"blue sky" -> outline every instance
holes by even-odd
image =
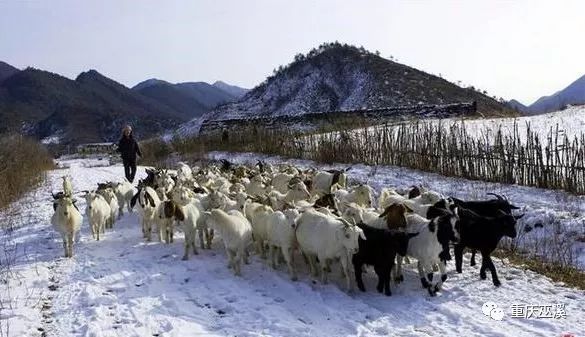
[[[173,82],[221,80],[245,87],[253,87],[280,65],[289,63],[296,53],[307,51],[323,42],[337,40],[380,51],[382,56],[393,56],[400,62],[436,74],[454,82],[459,81],[487,90],[489,94],[530,103],[539,97],[563,88],[585,73],[585,46],[582,35],[585,31],[585,1],[383,1],[314,1],[308,0],[280,1],[276,0],[222,1],[195,0],[191,1],[57,0],[0,1],[0,59],[20,68],[31,66],[53,71],[74,79],[79,72],[92,68],[130,87],[145,79],[154,77]]]

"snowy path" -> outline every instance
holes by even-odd
[[[80,242],[74,246],[74,259],[63,259],[60,239],[48,224],[52,211],[49,195],[50,190],[61,190],[61,175],[72,174],[75,191],[93,188],[98,181],[117,180],[121,175],[122,167],[83,167],[89,162],[71,161],[71,168],[50,172],[47,183],[21,200],[21,215],[31,212],[13,232],[2,232],[0,239],[4,244],[2,260],[13,255],[13,266],[7,279],[0,283],[0,298],[2,302],[0,313],[0,336],[288,336],[557,336],[568,330],[577,336],[585,334],[585,293],[551,283],[542,276],[494,261],[504,285],[495,289],[489,281],[479,281],[477,267],[469,267],[466,260],[463,274],[454,274],[453,265],[449,265],[449,277],[441,294],[431,299],[421,287],[413,264],[407,268],[404,283],[393,289],[393,296],[389,298],[374,292],[375,277],[371,271],[364,279],[369,292],[346,294],[342,289],[339,276],[327,285],[312,282],[305,267],[299,261],[300,281],[292,283],[284,269],[274,271],[254,255],[250,265],[243,266],[243,277],[237,279],[226,267],[226,259],[219,240],[215,240],[213,249],[204,251],[187,261],[181,261],[183,240],[180,234],[174,244],[143,243],[136,215],[125,215],[99,243],[91,239],[86,221],[83,227]],[[567,319],[526,319],[510,317],[510,304],[544,305],[561,303],[566,306]],[[496,321],[482,314],[481,309],[486,300],[498,304],[507,314],[503,321]],[[85,206],[80,199],[80,209],[84,212]],[[339,275],[338,269],[333,269],[333,275]]]

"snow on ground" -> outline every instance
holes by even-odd
[[[570,106],[564,110],[539,115],[516,117],[491,118],[463,119],[459,117],[440,119],[423,119],[414,121],[420,123],[431,123],[435,124],[440,123],[448,129],[452,125],[464,126],[468,134],[477,137],[487,138],[492,140],[500,127],[504,135],[512,135],[516,124],[519,138],[522,142],[526,142],[526,132],[528,127],[540,135],[542,140],[546,139],[547,135],[551,134],[555,135],[558,127],[560,138],[565,134],[572,140],[574,136],[581,137],[585,127],[585,105],[579,106]],[[384,126],[374,126],[367,129],[373,130]],[[356,129],[355,132],[359,134],[360,129]]]
[[[525,141],[527,127],[536,132],[543,138],[550,133],[555,134],[557,127],[560,132],[559,136],[566,134],[571,139],[576,136],[580,137],[585,127],[585,105],[580,106],[569,106],[566,110],[531,116],[526,116],[514,118],[498,118],[474,119],[464,120],[463,122],[469,134],[482,135],[489,131],[493,135],[500,127],[505,134],[512,134],[515,124],[517,125],[520,138]],[[446,119],[444,122],[447,126],[453,123],[461,123],[461,119]]]
[[[495,260],[503,285],[496,289],[489,280],[479,281],[478,267],[469,267],[467,255],[463,274],[454,273],[452,264],[448,266],[449,277],[438,297],[432,298],[422,289],[413,264],[406,268],[405,282],[393,288],[393,296],[388,298],[373,291],[376,279],[371,270],[364,276],[368,292],[344,293],[338,268],[334,268],[332,283],[327,285],[312,282],[303,263],[297,258],[301,281],[292,282],[283,268],[272,270],[258,256],[253,256],[250,265],[243,266],[243,277],[236,277],[226,267],[226,258],[218,237],[211,250],[202,251],[188,261],[181,261],[183,238],[179,233],[174,244],[144,243],[136,214],[125,215],[99,242],[92,240],[86,221],[82,228],[80,240],[74,247],[74,258],[64,259],[60,237],[50,227],[51,204],[50,191],[61,190],[61,175],[70,174],[76,191],[94,188],[97,182],[121,179],[122,166],[105,166],[102,161],[69,160],[60,164],[62,168],[49,172],[46,183],[13,205],[12,211],[2,213],[3,225],[14,225],[14,230],[4,230],[0,233],[2,268],[0,290],[0,336],[323,336],[558,336],[567,331],[577,336],[585,334],[585,293],[551,282],[543,276],[508,265],[505,261]],[[530,305],[565,305],[566,319],[511,318],[511,304]],[[482,304],[490,300],[504,309],[506,315],[502,321],[496,321],[482,314]],[[401,178],[408,182],[410,174],[399,169],[385,179],[381,169],[376,176],[380,183],[390,183]],[[439,177],[427,176],[429,185],[440,183]],[[542,201],[543,195],[534,194],[528,197]],[[85,203],[79,197],[80,210],[84,213]],[[355,167],[356,172],[366,172],[366,167]],[[4,263],[8,257],[10,265]]]

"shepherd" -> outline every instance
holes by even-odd
[[[141,151],[137,142],[133,137],[132,128],[129,124],[123,128],[121,137],[118,144],[118,152],[120,152],[123,162],[126,179],[131,183],[132,183],[135,177],[137,167],[136,169],[137,156],[142,157]]]

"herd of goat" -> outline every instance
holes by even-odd
[[[351,272],[352,265],[358,289],[365,291],[362,275],[365,265],[372,266],[378,278],[377,290],[391,296],[390,281],[402,282],[402,259],[416,258],[421,284],[433,297],[447,278],[446,265],[451,258],[450,247],[454,246],[456,271],[461,273],[464,248],[472,249],[471,265],[475,264],[476,250],[483,255],[479,278],[486,279],[486,271],[490,270],[494,286],[501,285],[491,256],[502,237],[516,238],[516,221],[523,215],[513,215],[513,210],[519,209],[502,196],[494,194],[495,198],[481,201],[465,201],[419,187],[403,190],[382,188],[375,204],[374,190],[364,183],[349,187],[346,170],[302,170],[286,163],[276,166],[260,161],[254,166],[236,165],[224,160],[203,167],[192,167],[180,162],[177,170],[146,168],[147,177],[134,186],[127,181],[100,183],[95,191],[81,191],[86,201],[86,215],[92,235],[97,240],[127,210],[138,209],[144,239],[150,242],[153,230],[161,242],[172,243],[176,224],[184,231],[184,260],[189,259],[190,252],[198,254],[197,248],[210,249],[215,233],[219,234],[226,250],[228,265],[236,275],[240,275],[242,262],[247,264],[251,247],[275,269],[283,260],[293,281],[297,276],[293,259],[297,250],[309,266],[311,274],[326,284],[332,263],[340,263],[348,290],[352,289]],[[54,214],[51,223],[61,233],[66,257],[71,257],[74,238],[82,225],[82,216],[76,205],[70,176],[63,178],[63,191],[53,195]],[[440,277],[433,279],[433,271],[440,270]]]

